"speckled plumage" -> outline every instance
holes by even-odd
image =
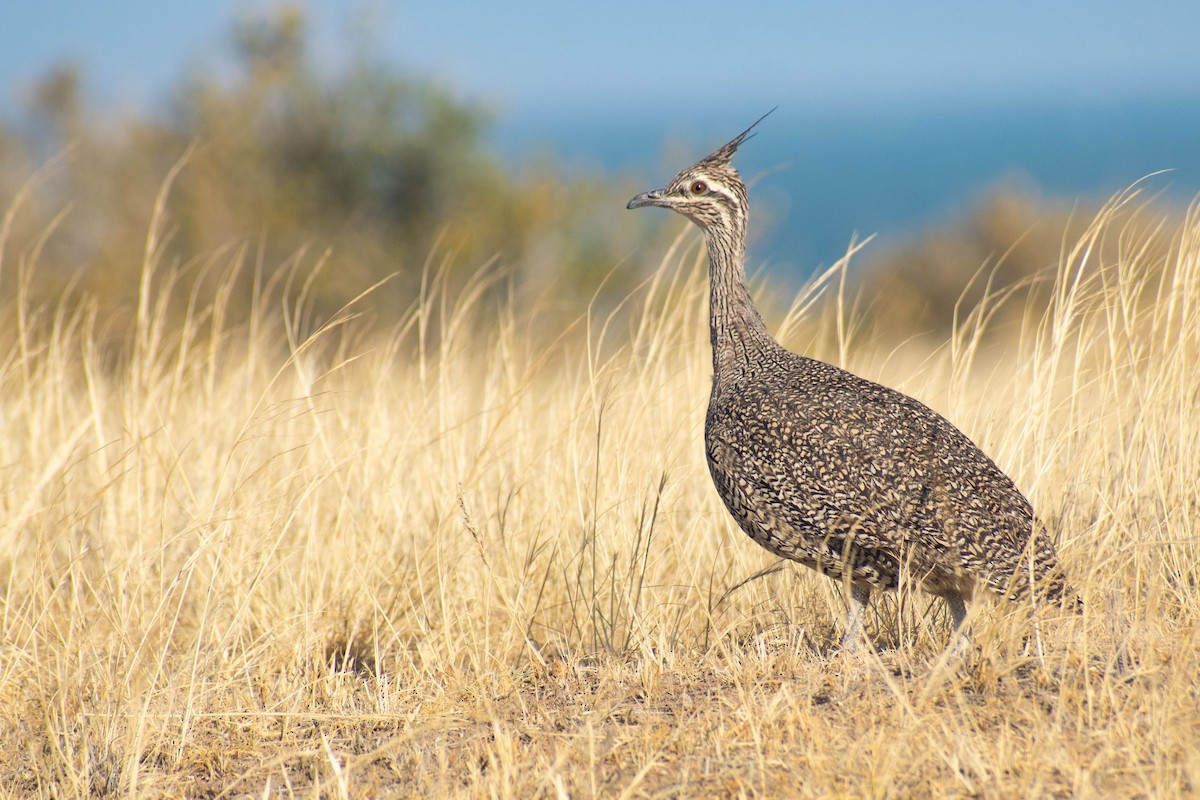
[[[1066,583],[1052,541],[1011,479],[956,427],[917,400],[823,362],[790,353],[769,335],[744,283],[744,255],[748,204],[745,186],[729,161],[749,130],[674,178],[665,188],[634,197],[629,208],[652,205],[670,208],[692,219],[704,231],[710,263],[710,321],[713,355],[713,382],[705,429],[707,459],[716,489],[740,528],[766,549],[850,584],[852,601],[845,642],[853,647],[861,635],[861,613],[872,588],[895,589],[906,575],[924,589],[947,600],[957,627],[965,615],[964,603],[978,584],[1010,600],[1033,596],[1077,608],[1080,601]]]

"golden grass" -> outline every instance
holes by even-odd
[[[37,310],[15,297],[2,310],[11,346],[0,361],[0,464],[4,465],[0,562],[0,790],[12,797],[326,797],[1177,796],[1200,788],[1200,545],[1200,212],[1171,232],[1113,228],[1122,198],[1106,209],[1062,259],[1049,309],[1028,309],[1021,337],[993,347],[979,343],[991,299],[940,349],[871,344],[868,320],[852,321],[831,280],[826,299],[775,322],[792,348],[842,363],[920,397],[948,415],[1013,475],[1048,521],[1088,609],[1080,619],[984,601],[971,611],[976,652],[968,664],[947,663],[945,612],[923,595],[879,598],[869,626],[881,652],[854,657],[835,649],[844,605],[838,586],[802,568],[768,569],[776,562],[733,527],[709,483],[700,438],[709,377],[704,259],[689,231],[619,316],[582,319],[551,342],[536,334],[536,311],[483,308],[485,274],[458,297],[445,297],[436,278],[396,329],[373,333],[347,313],[310,335],[300,288],[280,313],[270,290],[249,325],[226,324],[221,305],[192,309],[179,329],[167,329],[169,298],[187,298],[184,279],[157,263],[159,220],[152,226],[133,344],[111,348],[86,299]],[[3,269],[36,270],[34,251],[0,260]],[[1153,236],[1173,237],[1168,258],[1146,256]],[[1104,237],[1119,242],[1115,263],[1096,263]]]

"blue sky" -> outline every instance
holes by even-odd
[[[717,113],[723,106],[916,104],[985,103],[1018,98],[1103,100],[1141,94],[1200,96],[1200,2],[1175,0],[1141,4],[1109,1],[973,3],[944,1],[817,3],[771,1],[744,5],[725,2],[517,2],[497,3],[415,0],[355,3],[314,0],[307,4],[322,57],[334,63],[367,34],[377,52],[405,67],[436,78],[508,115],[564,106],[573,109],[661,105],[679,113]],[[215,61],[224,54],[223,35],[234,15],[259,13],[279,3],[208,0],[201,2],[9,0],[0,12],[4,43],[0,50],[0,105],[11,110],[34,78],[55,62],[72,61],[84,66],[94,98],[113,107],[150,104],[191,64]]]

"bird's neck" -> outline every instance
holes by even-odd
[[[705,235],[710,265],[710,326],[715,387],[734,382],[762,361],[763,357],[779,347],[767,329],[747,287],[744,267],[745,255],[745,237],[743,231],[708,230]]]

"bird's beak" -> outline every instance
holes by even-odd
[[[652,190],[638,195],[631,199],[627,205],[627,209],[632,209],[647,206],[661,206],[666,207],[668,203],[662,190]]]

